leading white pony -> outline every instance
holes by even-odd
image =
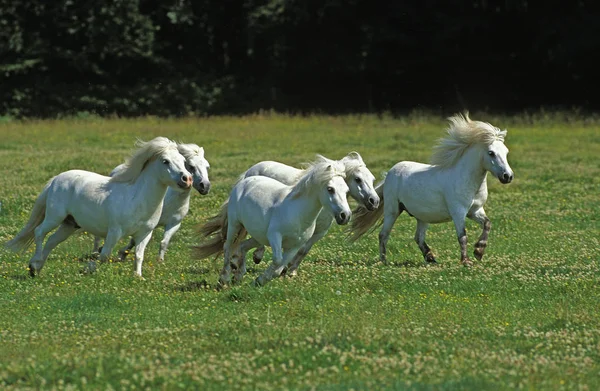
[[[179,230],[182,221],[186,216],[189,211],[189,206],[191,193],[190,189],[185,189],[169,187],[164,198],[161,214],[157,226],[163,226],[165,230],[159,249],[158,262],[163,262],[168,246],[173,235]],[[211,185],[208,175],[209,162],[204,158],[204,149],[195,144],[184,144],[178,143],[177,147],[180,153],[185,159],[185,167],[192,174],[193,180],[193,186],[201,195],[205,195],[209,193]],[[121,259],[125,259],[128,253],[135,245],[133,237],[126,247],[118,251],[118,254]],[[98,252],[100,248],[100,237],[95,237],[93,251]],[[125,167],[124,164],[118,166],[111,172],[110,176],[114,176]]]
[[[369,170],[358,152],[351,152],[339,161],[344,166],[345,174],[345,180],[349,188],[349,195],[371,212],[378,208],[380,200],[374,188],[375,177]],[[266,176],[292,187],[304,171],[275,161],[264,161],[256,164],[243,173],[241,178],[247,178],[253,176]],[[288,276],[296,275],[297,269],[314,244],[326,235],[333,222],[333,216],[323,209],[317,219],[313,235],[300,249],[285,271]],[[264,255],[265,247],[260,245],[253,255],[254,263],[259,263]],[[245,254],[250,248],[251,242],[243,242],[241,251]],[[319,155],[318,159],[326,161],[329,160]],[[202,232],[205,236],[208,232]]]
[[[35,240],[36,250],[29,263],[30,276],[34,276],[41,270],[50,252],[60,243],[80,229],[106,238],[100,257],[101,261],[107,260],[116,244],[122,237],[132,236],[137,245],[135,251],[135,273],[141,277],[144,250],[159,219],[163,200],[168,187],[190,188],[192,184],[192,177],[185,167],[185,159],[178,151],[176,143],[163,137],[158,137],[148,142],[137,141],[138,148],[125,164],[125,168],[112,178],[95,173],[81,170],[72,170],[61,173],[50,180],[36,200],[30,217],[24,228],[5,246],[14,251],[25,250]],[[58,228],[42,248],[45,236],[58,226]],[[96,265],[90,263],[92,270]]]
[[[506,184],[513,180],[514,175],[507,161],[508,150],[504,143],[506,132],[499,129],[486,122],[472,121],[467,114],[451,116],[447,137],[441,140],[435,148],[431,159],[432,165],[413,162],[399,162],[388,172],[383,184],[378,185],[376,189],[381,198],[382,207],[373,213],[359,207],[355,213],[350,231],[352,240],[356,240],[369,231],[383,214],[383,226],[379,235],[380,260],[386,264],[386,245],[393,225],[400,214],[405,210],[417,220],[415,239],[426,261],[435,264],[435,258],[425,241],[426,231],[430,223],[454,222],[461,251],[461,262],[466,266],[471,266],[472,262],[467,255],[467,240],[465,222],[467,217],[480,224],[483,231],[475,246],[474,255],[479,261],[483,257],[491,227],[491,223],[483,208],[488,196],[486,177],[488,172],[492,173],[501,183]]]
[[[347,200],[348,186],[344,180],[345,174],[344,166],[337,162],[321,161],[310,166],[292,187],[268,177],[256,176],[242,179],[234,187],[227,202],[222,208],[218,217],[221,223],[221,231],[211,239],[195,247],[197,258],[205,258],[224,250],[224,265],[218,282],[222,285],[230,284],[232,267],[232,254],[243,258],[236,270],[236,281],[240,281],[246,271],[244,255],[239,252],[239,243],[249,234],[255,247],[259,245],[270,245],[273,252],[273,262],[255,281],[255,285],[261,286],[280,274],[314,232],[317,217],[323,207],[333,216],[338,224],[346,224],[352,215]]]

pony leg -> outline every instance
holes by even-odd
[[[180,222],[174,225],[166,225],[163,238],[160,244],[160,246],[158,258],[158,262],[164,262],[164,258],[170,241],[172,236],[178,231],[182,223]]]
[[[240,246],[239,251],[239,256],[237,264],[235,268],[233,283],[237,283],[241,282],[246,272],[246,253],[252,248],[254,248],[261,245],[253,238],[249,238],[243,242]]]
[[[224,252],[224,263],[223,268],[220,274],[219,281],[219,285],[223,287],[227,286],[231,281],[232,261],[231,263],[232,253],[232,248],[231,248],[235,241],[236,237],[242,226],[239,222],[235,221],[236,222],[228,222],[227,233],[225,242],[223,246]]]
[[[144,256],[145,249],[150,240],[152,236],[152,231],[150,231],[144,235],[141,235],[141,238],[137,236],[134,242],[138,244],[135,246],[135,268],[134,272],[137,277],[142,277],[142,267]]]
[[[282,272],[286,266],[293,258],[297,254],[298,248],[294,249],[290,249],[284,253],[282,255],[279,259],[275,258],[275,249],[273,252],[273,261],[265,271],[262,275],[257,278],[254,283],[255,286],[262,286],[274,278],[280,276]]]
[[[425,242],[426,232],[429,224],[421,220],[417,220],[417,226],[415,236],[414,238],[420,249],[423,255],[426,262],[431,264],[435,264],[437,263],[434,256],[429,247]]]
[[[473,265],[472,261],[471,261],[467,255],[467,236],[466,232],[465,219],[466,213],[458,215],[456,213],[452,216],[455,225],[457,236],[461,251],[461,263],[465,266],[469,267]]]
[[[121,239],[122,233],[121,229],[115,229],[113,228],[108,231],[104,244],[100,253],[100,262],[106,262],[112,254],[112,250],[120,239]],[[90,260],[88,264],[88,272],[95,272],[96,268],[96,264],[95,260]]]
[[[389,238],[392,228],[395,222],[404,209],[403,204],[394,202],[384,203],[384,208],[385,208],[383,221],[382,228],[379,234],[379,240],[380,260],[383,264],[387,265],[388,264],[386,255],[387,251],[387,242]]]
[[[136,244],[135,239],[134,241],[133,236],[130,240],[130,241],[127,246],[124,247],[118,251],[118,256],[121,261],[125,260],[130,251]]]
[[[481,208],[470,214],[468,214],[467,217],[480,224],[482,228],[482,233],[475,245],[474,251],[474,255],[476,259],[480,261],[484,254],[490,230],[492,225],[490,219],[487,217],[483,208]]]
[[[41,224],[35,228],[34,233],[34,237],[36,248],[35,252],[29,262],[29,273],[32,278],[40,271],[43,266],[45,262],[43,254],[43,242],[47,234],[62,223],[60,220],[58,221],[51,219],[47,216]]]
[[[273,255],[273,259],[271,264],[267,268],[260,276],[255,279],[254,284],[256,286],[262,286],[275,277],[280,275],[286,265],[284,261],[282,245],[282,235],[278,232],[268,235],[269,243],[272,249]]]
[[[253,260],[255,264],[259,264],[262,260],[264,256],[265,248],[266,247],[261,245],[254,251],[253,256]]]
[[[100,249],[100,245],[101,237],[97,236],[94,236],[93,251],[91,252],[95,253],[99,253]]]
[[[316,242],[322,239],[327,233],[333,221],[330,215],[321,212],[318,217],[315,230],[312,236],[298,251],[290,263],[286,271],[284,271],[285,275],[292,277],[297,275],[297,270],[299,266],[302,261],[306,256]]]
[[[65,240],[75,232],[79,229],[73,225],[66,223],[62,223],[59,227],[49,238],[44,246],[42,252],[41,259],[36,268],[38,272],[43,267],[51,251],[59,244]]]

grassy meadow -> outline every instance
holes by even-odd
[[[406,117],[265,115],[167,120],[152,118],[129,120],[96,118],[0,123],[0,243],[11,239],[26,223],[34,201],[48,179],[60,172],[76,168],[107,173],[130,153],[136,138],[149,139],[159,135],[205,147],[213,188],[208,196],[193,194],[190,213],[172,240],[164,264],[155,263],[163,228],[157,229],[146,251],[143,280],[133,277],[133,261],[102,263],[94,275],[80,274],[92,247],[92,236],[84,233],[72,237],[54,250],[38,278],[28,278],[27,267],[33,248],[19,255],[0,248],[0,388],[5,390],[52,389],[176,390],[180,389],[407,390],[600,390],[600,120],[559,114],[513,117],[471,116],[508,129],[509,161],[516,175],[512,184],[503,185],[488,175],[489,195],[486,210],[493,224],[485,257],[470,270],[459,265],[459,248],[452,223],[429,226],[428,239],[440,265],[427,267],[413,238],[416,222],[404,213],[395,224],[388,246],[389,266],[379,264],[376,232],[350,245],[341,226],[336,226],[312,249],[295,278],[280,278],[259,289],[249,284],[266,266],[266,262],[250,266],[243,284],[221,291],[215,289],[222,260],[192,260],[189,247],[197,242],[193,227],[218,211],[238,175],[260,160],[276,160],[296,166],[320,153],[336,160],[356,149],[377,178],[400,160],[428,161],[432,145],[444,135],[445,119],[415,114]],[[481,231],[472,221],[468,221],[469,253]]]

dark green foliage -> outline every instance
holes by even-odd
[[[565,2],[551,1],[539,5],[522,0],[495,2],[484,0],[450,2],[442,0],[385,1],[381,0],[246,0],[238,1],[196,0],[124,0],[94,1],[0,0],[0,115],[14,117],[50,117],[83,113],[134,115],[170,115],[236,113],[272,108],[280,110],[377,111],[429,107],[452,112],[462,108],[509,110],[553,105],[595,108],[589,86],[598,81],[594,54],[600,43],[599,14],[592,1]]]

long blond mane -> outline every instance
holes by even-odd
[[[344,164],[338,161],[334,161],[317,154],[317,159],[313,162],[304,164],[306,168],[301,172],[301,175],[295,185],[294,185],[291,193],[296,197],[310,190],[314,186],[322,186],[336,176],[346,177]],[[331,165],[331,169],[327,168]]]
[[[489,145],[497,140],[504,142],[507,131],[498,128],[486,122],[476,121],[471,120],[468,113],[463,114],[458,114],[448,118],[450,125],[447,130],[448,136],[440,140],[435,147],[430,160],[431,164],[442,167],[449,167],[454,165],[467,149],[473,145],[478,144]]]
[[[127,160],[122,167],[110,180],[112,182],[135,182],[146,166],[151,160],[155,159],[160,155],[170,149],[177,151],[177,144],[174,142],[164,137],[157,137],[147,142],[138,139],[135,145],[137,148]]]

